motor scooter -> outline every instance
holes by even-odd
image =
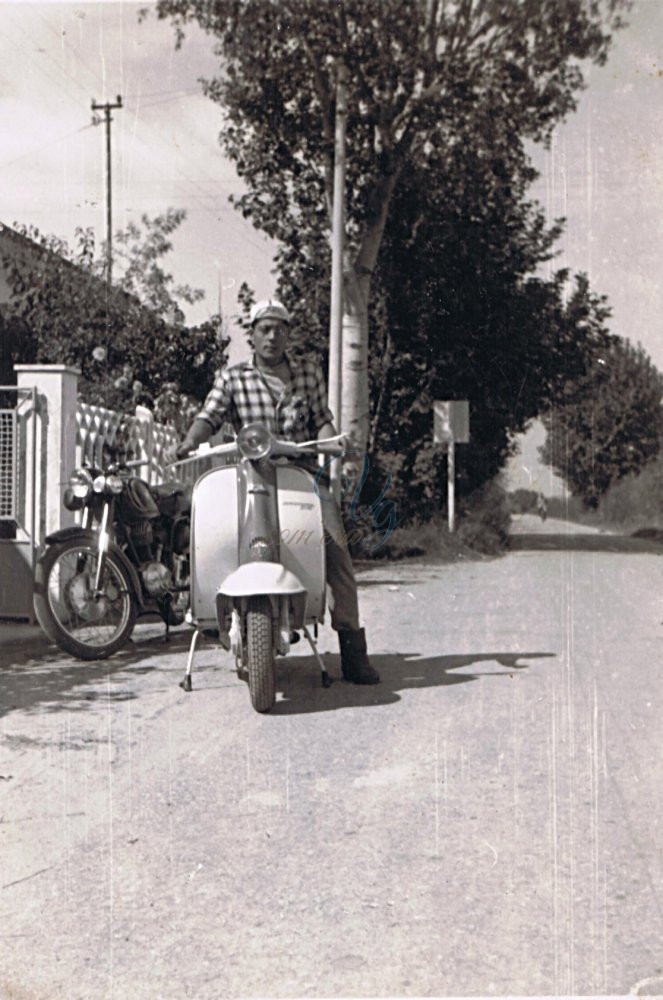
[[[331,682],[308,626],[313,625],[315,638],[325,613],[325,544],[321,501],[312,474],[294,463],[306,453],[340,455],[342,435],[298,444],[277,439],[260,423],[245,424],[233,442],[213,446],[201,445],[193,455],[173,464],[178,467],[203,456],[237,456],[238,463],[208,470],[195,483],[192,495],[190,558],[191,582],[189,620],[195,629],[181,686],[186,692],[192,689],[191,672],[196,645],[201,634],[218,631],[219,643],[233,654],[238,675],[248,682],[252,705],[259,712],[268,712],[276,702],[275,657],[287,655],[293,637],[301,630],[309,642],[319,666],[324,687]]]

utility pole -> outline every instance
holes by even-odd
[[[345,216],[345,177],[348,68],[340,58],[337,64],[334,164],[331,247],[332,253],[329,352],[329,404],[337,424],[337,430],[340,430],[341,408],[341,359],[343,304],[343,263]],[[340,470],[337,463],[333,466],[332,483],[340,481]]]
[[[118,95],[115,103],[97,103],[92,99],[91,108],[93,112],[100,111],[104,112],[106,131],[106,194],[107,228],[106,266],[106,280],[109,287],[112,281],[112,197],[111,174],[111,111],[122,108],[122,97]],[[93,115],[93,124],[97,124],[99,120]]]

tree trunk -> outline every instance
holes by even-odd
[[[360,449],[365,451],[368,443],[369,421],[368,364],[368,282],[358,280],[355,273],[346,274],[344,285],[344,300],[342,330],[342,402],[340,418],[340,427],[342,432],[351,434]]]
[[[376,264],[392,194],[400,171],[392,167],[390,172],[381,177],[372,194],[370,216],[372,220],[365,233],[352,265],[347,255],[344,264],[344,295],[342,333],[341,390],[342,399],[340,425],[342,431],[353,435],[359,449],[365,451],[368,445],[369,425],[368,348],[368,308],[370,299],[372,274]]]

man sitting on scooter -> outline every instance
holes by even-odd
[[[212,436],[229,419],[237,430],[251,422],[263,423],[276,437],[298,443],[314,438],[323,439],[335,436],[333,416],[327,405],[327,395],[322,371],[318,364],[309,359],[296,359],[286,353],[290,317],[286,308],[274,299],[256,303],[250,314],[254,352],[252,361],[238,364],[224,370],[217,378],[204,404],[177,450],[177,458],[182,458]],[[326,542],[326,565],[332,628],[338,632],[343,676],[355,684],[376,684],[380,676],[368,661],[364,628],[360,628],[356,582],[350,556],[343,538],[339,503],[330,501],[322,503]],[[320,483],[321,498],[330,495]]]

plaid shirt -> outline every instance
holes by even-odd
[[[229,420],[237,432],[244,424],[256,421],[263,424],[277,437],[297,443],[316,438],[322,425],[333,422],[333,416],[327,405],[326,387],[321,369],[317,363],[309,359],[295,359],[286,355],[292,378],[290,385],[278,398],[273,395],[254,360],[238,364],[226,369],[219,374],[197,418],[208,422],[216,433],[225,420]]]

